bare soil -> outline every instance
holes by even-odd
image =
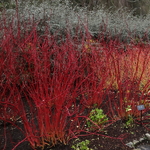
[[[140,123],[137,119],[131,127],[126,128],[124,125],[125,124],[122,120],[117,121],[106,128],[105,127],[105,132],[101,132],[97,133],[100,135],[94,135],[84,136],[79,138],[81,142],[82,141],[89,140],[90,142],[91,143],[87,146],[92,149],[95,150],[130,150],[134,149],[127,146],[125,144],[134,140],[138,140],[146,134],[144,133],[149,133],[150,127],[150,118],[148,117],[147,117],[150,112],[148,112],[143,116],[145,116],[143,122],[142,127]],[[32,150],[28,141],[21,142],[25,137],[22,132],[18,129],[16,128],[18,127],[22,128],[22,124],[18,121],[16,124],[16,126],[9,123],[4,124],[2,121],[0,124],[0,149],[3,150],[3,149],[8,150],[12,150],[14,146],[20,142],[20,143],[16,148],[15,150]],[[65,145],[59,144],[54,147],[45,147],[44,150],[74,150],[70,147],[73,145],[76,145],[77,142],[76,139],[74,139],[67,144],[69,145]],[[150,141],[146,140],[139,144],[149,144],[150,146]],[[40,150],[40,148],[37,148],[37,150]]]

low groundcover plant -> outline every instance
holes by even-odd
[[[103,128],[103,127],[106,123],[108,120],[107,116],[104,114],[102,109],[94,108],[96,109],[92,109],[90,113],[89,118],[91,120],[101,128]],[[93,129],[97,128],[93,123],[88,120],[87,123],[88,128],[90,128],[91,130],[95,130]]]
[[[71,149],[72,148],[75,150],[94,150],[90,148],[87,146],[91,143],[90,142],[89,140],[86,140],[84,141],[76,143],[78,144],[72,145]],[[76,142],[78,140],[77,138]]]

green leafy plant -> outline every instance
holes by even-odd
[[[95,124],[97,124],[98,126],[102,127],[108,120],[108,119],[107,115],[104,114],[102,109],[94,108],[96,109],[94,109],[90,112],[89,119],[91,119],[87,121],[87,126],[93,130],[94,128],[95,130],[96,125]],[[92,120],[93,122],[91,122]],[[92,123],[96,123],[94,124]]]
[[[124,125],[125,127],[126,128],[133,127],[134,120],[132,115],[129,115]]]
[[[73,148],[75,150],[92,150],[92,149],[88,147],[88,146],[90,142],[89,140],[85,140],[85,141],[80,142],[74,145],[73,144],[71,148]],[[77,140],[79,140],[78,138]]]
[[[131,107],[131,105],[128,105],[126,108],[126,112],[128,112],[132,110]]]
[[[134,120],[133,116],[129,114],[125,122],[125,126],[124,124],[125,128],[133,127]],[[126,112],[130,112],[132,110],[131,105],[128,105],[126,109]]]

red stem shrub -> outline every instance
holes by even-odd
[[[70,139],[75,138],[80,135],[81,132],[87,132],[86,121],[88,119],[89,113],[95,106],[104,109],[104,112],[108,114],[109,118],[113,120],[118,119],[127,119],[129,115],[138,117],[137,105],[142,104],[149,106],[148,96],[150,87],[149,85],[150,81],[150,58],[149,47],[146,45],[124,45],[116,40],[107,42],[102,39],[102,42],[94,41],[88,32],[87,37],[81,36],[77,46],[75,45],[76,40],[67,31],[66,40],[62,39],[60,44],[57,39],[60,38],[55,35],[51,35],[46,28],[43,36],[40,36],[35,25],[30,31],[20,31],[20,24],[18,24],[18,32],[14,32],[11,23],[9,28],[4,21],[4,23],[3,28],[1,28],[3,36],[1,40],[0,53],[0,110],[0,121],[9,122],[13,125],[20,119],[24,126],[21,130],[25,136],[24,140],[28,140],[33,148],[40,147],[44,148],[45,145],[53,146],[60,142],[66,145]],[[14,149],[18,146],[17,144]]]

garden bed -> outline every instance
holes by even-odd
[[[110,31],[109,35],[107,28],[101,28],[100,33],[94,34],[90,31],[87,24],[79,24],[69,29],[69,23],[64,27],[55,31],[49,26],[46,17],[39,30],[41,20],[34,20],[33,16],[23,20],[20,16],[18,7],[16,12],[11,19],[5,14],[1,15],[0,56],[0,149],[8,150],[28,150],[32,149],[43,150],[41,149],[64,150],[78,149],[85,150],[92,149],[129,150],[134,149],[125,144],[141,138],[147,133],[149,133],[150,93],[150,57],[148,32],[145,32],[144,37],[135,38],[133,34],[129,40],[121,40],[117,34],[114,36]],[[142,143],[150,143],[149,141],[143,139]],[[143,107],[141,111],[137,109],[139,105]],[[104,22],[103,27],[108,27]]]
[[[109,126],[102,132],[98,132],[95,134],[87,135],[86,137],[86,133],[82,133],[85,135],[83,137],[82,134],[80,138],[80,135],[77,139],[73,139],[66,145],[59,143],[54,147],[45,146],[44,150],[69,150],[73,150],[72,148],[73,144],[75,146],[79,144],[80,142],[88,140],[90,143],[86,146],[94,150],[104,149],[102,150],[134,150],[125,144],[133,141],[134,140],[138,140],[143,137],[147,133],[149,133],[149,127],[150,129],[149,122],[150,122],[149,115],[150,112],[147,112],[143,117],[144,120],[142,127],[140,123],[140,122],[136,120],[131,126],[127,127],[125,126],[126,122],[119,120],[115,122]],[[18,120],[16,123],[17,127],[16,127],[11,124],[7,123],[4,125],[1,121],[0,131],[0,135],[1,135],[0,139],[1,143],[1,147],[0,148],[3,149],[5,144],[5,149],[10,150],[12,150],[16,144],[17,144],[25,138],[25,137],[22,132],[21,133],[19,129],[16,128],[18,127],[23,128],[23,123]],[[15,150],[32,150],[32,149],[29,142],[28,141],[24,141],[18,145]],[[140,144],[135,145],[136,147],[139,145],[146,145],[146,144],[150,145],[150,141],[149,140],[145,140],[141,142],[138,143]],[[6,133],[5,137],[4,135],[4,130]],[[37,148],[37,150],[41,150],[41,148]],[[148,118],[146,119],[144,119],[144,118]]]

